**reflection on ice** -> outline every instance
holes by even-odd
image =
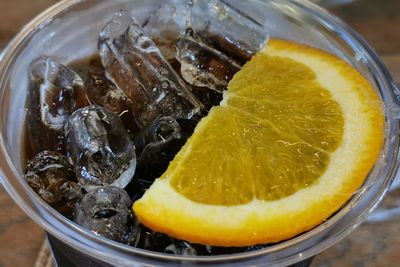
[[[193,38],[191,33],[188,33],[186,37],[181,38],[177,45],[178,49],[177,58],[181,65],[181,73],[183,78],[190,84],[199,87],[206,87],[220,92],[226,89],[228,83],[235,73],[241,69],[240,65],[236,62],[220,52],[204,43]]]
[[[71,161],[74,163],[75,171],[79,182],[88,190],[92,189],[93,187],[110,185],[123,188],[129,183],[133,176],[136,166],[136,157],[134,145],[130,139],[128,133],[115,113],[106,110],[98,106],[89,106],[78,110],[73,113],[68,122],[65,129]]]
[[[74,221],[80,225],[96,234],[109,239],[130,245],[135,245],[137,242],[140,230],[131,211],[131,201],[127,193],[122,189],[115,187],[101,187],[87,193],[76,205],[74,215]]]
[[[27,103],[28,114],[27,115],[28,133],[29,133],[32,151],[35,154],[42,150],[49,150],[61,152],[65,152],[65,144],[63,130],[64,125],[74,110],[85,105],[85,100],[82,80],[75,72],[51,58],[47,57],[40,57],[31,63],[29,70],[29,89]]]
[[[177,45],[178,50],[177,54],[177,58],[181,65],[181,73],[185,80],[189,83],[196,86],[209,88],[214,90],[221,91],[225,89],[229,81],[245,62],[267,42],[268,38],[268,34],[260,24],[249,16],[238,11],[228,5],[225,1],[219,0],[203,1],[196,0],[192,1],[188,1],[188,11],[186,15],[186,28],[185,33],[180,39]]]
[[[66,157],[58,152],[42,151],[29,161],[26,168],[25,179],[32,188],[41,198],[58,211],[66,216],[71,217],[75,204],[82,194],[81,186],[77,182],[73,168]]]
[[[83,78],[85,93],[90,104],[95,104],[118,114],[127,130],[133,135],[137,134],[139,128],[135,120],[133,103],[129,100],[123,91],[114,85],[111,81],[106,78],[105,72],[100,59],[96,57],[87,62],[81,62],[72,68]]]
[[[143,29],[146,35],[148,35],[156,44],[165,58],[170,61],[174,59],[176,55],[176,44],[180,36],[185,30],[185,18],[187,11],[186,4],[186,0],[175,0],[166,4],[160,4],[150,15],[143,25]]]
[[[106,71],[107,77],[115,83],[127,96],[133,104],[135,109],[135,116],[138,122],[141,127],[146,127],[156,118],[162,116],[172,116],[178,118],[190,118],[200,110],[200,104],[185,84],[162,55],[152,40],[144,34],[142,29],[134,19],[130,17],[124,12],[120,11],[113,18],[103,29],[100,34],[99,41],[99,49],[101,58]]]

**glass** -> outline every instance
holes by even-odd
[[[388,72],[375,53],[361,37],[342,22],[317,6],[309,2],[297,0],[233,0],[229,3],[264,24],[273,37],[289,39],[323,49],[344,59],[360,71],[370,82],[385,103],[386,126],[385,131],[385,142],[379,159],[363,186],[343,208],[328,220],[312,230],[290,240],[276,244],[261,250],[233,255],[200,257],[176,256],[152,252],[130,247],[98,237],[76,225],[59,214],[35,195],[23,178],[22,147],[24,118],[26,114],[25,105],[27,82],[27,69],[30,62],[40,55],[50,55],[59,59],[65,64],[90,55],[96,51],[97,35],[101,28],[109,19],[116,10],[127,9],[139,20],[143,20],[160,3],[155,0],[90,0],[65,0],[48,9],[27,25],[8,46],[0,58],[0,165],[5,188],[22,209],[61,244],[68,245],[72,251],[79,251],[98,260],[99,262],[122,266],[143,265],[168,265],[183,264],[200,266],[267,265],[286,266],[306,259],[318,253],[342,239],[364,220],[376,206],[387,190],[397,170],[399,143],[398,104],[396,98],[399,94]],[[71,260],[81,261],[71,256]],[[167,2],[174,4],[173,0]]]
[[[355,0],[311,0],[315,3],[326,8],[329,8],[340,5],[347,4],[354,1]]]

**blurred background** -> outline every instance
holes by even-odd
[[[400,187],[395,183],[392,189],[378,209],[370,218],[347,238],[316,257],[311,266],[334,267],[338,266],[343,267],[383,266],[388,267],[400,266],[400,208]],[[314,0],[324,6],[351,26],[365,38],[381,57],[389,69],[398,85],[400,84],[400,0]],[[0,267],[46,266],[46,263],[35,265],[45,237],[44,232],[19,209],[0,185]],[[23,25],[45,9],[59,1],[55,0],[0,0],[0,52]]]

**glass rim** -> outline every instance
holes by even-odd
[[[241,260],[264,257],[272,253],[294,247],[299,244],[316,237],[320,233],[331,229],[347,215],[362,194],[361,190],[339,211],[325,222],[314,228],[296,237],[256,251],[226,255],[210,256],[182,256],[170,255],[127,246],[116,242],[96,237],[91,233],[65,218],[36,196],[27,184],[20,184],[30,199],[35,199],[46,216],[31,209],[6,177],[14,178],[20,176],[7,151],[3,136],[0,134],[0,160],[2,175],[2,183],[8,192],[25,213],[49,233],[59,239],[71,245],[87,255],[96,257],[107,262],[114,263],[111,259],[121,255],[130,255],[132,260],[149,258],[153,260],[162,260],[167,262],[208,263],[214,263],[233,262]],[[361,36],[339,19],[320,7],[308,1],[296,0],[283,0],[283,4],[288,3],[302,9],[311,16],[318,19],[320,23],[339,34],[341,39],[352,48],[363,51],[375,69],[376,75],[380,80],[376,82],[391,92],[392,104],[398,105],[396,95],[400,95],[395,86],[390,74],[377,55]],[[388,127],[390,132],[386,134],[395,137],[389,141],[394,145],[395,159],[388,170],[384,181],[375,197],[351,222],[351,227],[343,228],[341,232],[332,235],[313,246],[308,247],[305,251],[294,253],[284,259],[284,265],[291,264],[310,257],[320,252],[339,241],[348,234],[368,216],[381,200],[394,178],[398,163],[399,132],[398,125],[394,125],[395,118],[389,118],[392,127]],[[43,28],[56,16],[61,14],[77,4],[84,2],[86,0],[63,0],[44,11],[25,26],[4,50],[0,56],[0,99],[3,99],[4,89],[4,80],[17,51],[22,43],[39,29]],[[107,252],[96,250],[88,251],[87,242],[93,243],[101,247],[107,247]],[[274,264],[283,264],[283,259],[274,260]],[[58,229],[56,225],[66,227],[68,231]],[[261,4],[262,0],[251,0]]]

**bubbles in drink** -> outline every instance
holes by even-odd
[[[109,239],[127,244],[134,245],[137,243],[140,231],[137,223],[131,211],[130,207],[132,203],[127,193],[123,189],[115,187],[100,187],[87,193],[76,205],[75,210],[74,221],[80,225],[98,235]]]
[[[29,68],[29,86],[27,104],[28,112],[27,116],[28,132],[31,144],[31,148],[35,154],[42,150],[51,150],[61,152],[65,152],[65,144],[63,128],[68,118],[74,110],[85,105],[83,88],[83,81],[74,71],[51,58],[47,57],[41,57],[32,62]]]
[[[89,191],[92,187],[110,185],[124,188],[132,178],[136,167],[136,158],[134,145],[130,139],[128,134],[121,121],[115,113],[106,110],[98,106],[89,106],[75,111],[69,119],[65,129],[68,144],[69,156],[74,165],[78,181]]]
[[[106,70],[107,77],[111,80],[124,92],[134,105],[136,118],[141,127],[146,127],[152,123],[157,117],[166,116],[189,118],[200,111],[200,104],[181,79],[162,55],[152,40],[144,34],[142,29],[138,23],[124,12],[118,12],[108,24],[103,29],[100,34],[99,43],[99,49],[101,58]]]
[[[28,162],[25,174],[25,179],[34,191],[46,202],[61,213],[69,217],[71,216],[76,202],[82,195],[81,185],[77,184],[75,174],[72,165],[70,164],[65,156],[57,152],[43,151],[38,154]]]

